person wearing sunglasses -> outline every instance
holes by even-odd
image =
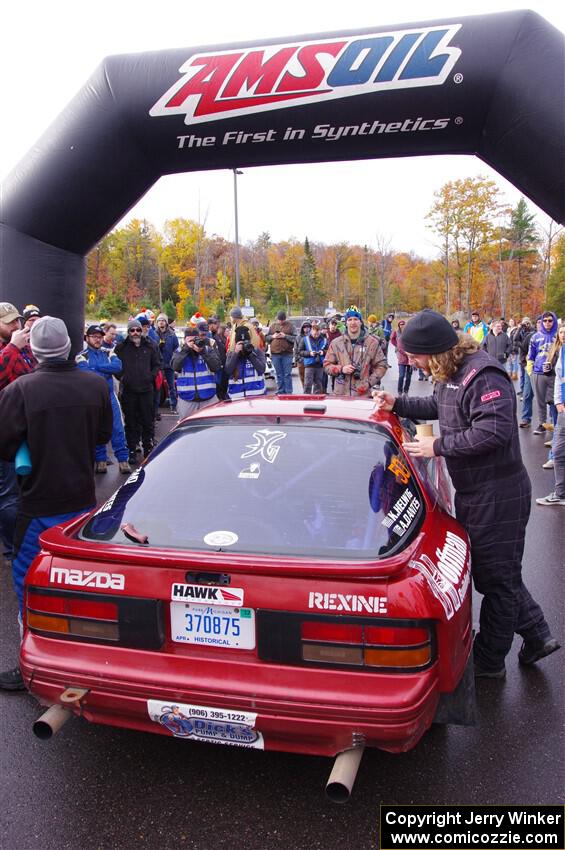
[[[125,424],[125,432],[129,453],[129,464],[136,464],[136,448],[141,436],[144,457],[148,457],[153,445],[153,399],[155,378],[160,368],[160,357],[156,347],[151,340],[142,336],[142,330],[140,322],[134,319],[128,322],[126,339],[117,345],[115,351],[116,355],[122,362],[121,401]]]
[[[549,404],[552,417],[555,411],[553,403],[554,380],[555,374],[548,360],[548,353],[556,337],[558,324],[556,315],[550,311],[544,311],[541,317],[541,326],[531,338],[528,355],[528,361],[538,418],[538,426],[532,433],[538,435],[546,434],[547,407]]]

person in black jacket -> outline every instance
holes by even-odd
[[[395,397],[385,392],[377,392],[375,396],[378,408],[416,419],[439,419],[440,435],[420,438],[402,445],[410,455],[425,457],[444,456],[454,487],[456,517],[466,529],[470,539],[473,581],[478,592],[483,594],[480,616],[480,631],[476,634],[473,651],[476,677],[503,679],[506,675],[505,658],[511,648],[514,632],[522,636],[523,644],[519,654],[520,664],[532,664],[561,647],[552,636],[542,611],[523,583],[521,562],[531,504],[531,483],[522,461],[516,415],[516,394],[504,366],[480,349],[476,342],[465,335],[459,336],[444,317],[432,310],[423,310],[407,323],[403,336],[404,346],[412,364],[427,371],[434,378],[434,395],[428,398]]]
[[[486,336],[482,346],[484,350],[501,364],[505,364],[512,349],[512,343],[508,335],[503,329],[502,320],[497,320],[492,323],[491,328]]]
[[[33,324],[30,334],[31,348],[39,364],[35,371],[20,377],[3,390],[0,396],[0,458],[13,462],[22,443],[27,443],[31,460],[31,472],[20,478],[20,500],[16,522],[12,571],[21,613],[23,606],[23,592],[25,576],[32,561],[40,550],[39,535],[48,528],[72,518],[93,507],[96,501],[94,467],[96,445],[107,443],[112,436],[113,416],[107,383],[100,375],[79,369],[75,362],[67,360],[71,344],[64,321],[45,315]],[[19,667],[0,673],[0,689],[21,690],[24,686]]]
[[[141,323],[136,320],[129,320],[127,327],[127,338],[116,346],[115,352],[122,362],[122,379],[121,401],[125,423],[125,433],[129,451],[129,464],[136,464],[136,449],[141,434],[144,457],[148,457],[153,445],[153,408],[155,379],[161,367],[160,358],[156,345],[150,340],[142,337]]]

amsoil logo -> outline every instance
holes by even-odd
[[[50,571],[50,582],[75,586],[103,588],[109,588],[117,590],[123,590],[125,586],[125,577],[121,574],[112,574],[104,572],[89,571],[76,569],[70,569],[59,567],[52,567]]]
[[[405,29],[359,36],[310,41],[193,55],[178,70],[184,75],[165,92],[148,112],[151,117],[184,114],[186,124],[195,124],[207,121],[386,90],[436,85],[443,84],[461,55],[461,49],[448,46],[462,24]]]
[[[243,605],[244,599],[244,590],[240,588],[229,588],[229,589],[206,585],[196,585],[176,583],[172,585],[171,595],[171,599],[177,601],[191,601],[209,603],[214,603],[218,605],[239,606]]]

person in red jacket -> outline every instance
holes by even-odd
[[[22,316],[13,304],[6,302],[0,302],[0,392],[19,377],[33,371],[38,364],[29,346],[30,328],[22,328]],[[6,560],[11,560],[13,553],[13,547],[18,501],[18,485],[13,461],[0,460],[0,535]]]

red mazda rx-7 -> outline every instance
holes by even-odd
[[[21,666],[27,686],[40,702],[96,722],[198,741],[331,756],[369,746],[399,753],[413,747],[433,722],[469,722],[472,712],[470,552],[466,534],[450,514],[449,489],[441,461],[416,461],[402,451],[413,424],[376,410],[373,401],[297,396],[256,399],[211,407],[181,422],[106,503],[87,515],[42,534],[42,550],[28,573]]]

